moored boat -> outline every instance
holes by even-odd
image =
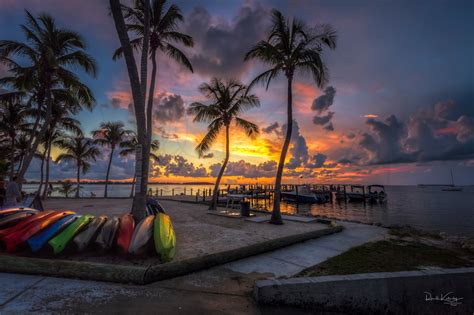
[[[119,229],[117,233],[117,245],[120,250],[125,253],[128,253],[128,249],[130,245],[131,240],[135,226],[135,222],[132,214],[125,214],[121,217]]]
[[[307,185],[300,185],[295,187],[292,191],[281,192],[282,197],[286,200],[302,203],[323,203],[329,201],[329,194],[327,197],[326,194],[312,192]]]
[[[107,216],[101,216],[92,220],[83,231],[79,232],[73,239],[73,243],[75,246],[77,251],[81,251],[85,249],[94,239],[100,232],[101,227],[105,224],[107,220]]]
[[[117,231],[119,227],[120,221],[117,217],[113,217],[112,219],[107,220],[107,221],[102,228],[101,233],[97,236],[96,240],[96,244],[103,249],[111,249],[113,245],[116,238]]]
[[[87,226],[94,217],[89,215],[85,215],[78,218],[59,234],[55,236],[55,237],[48,241],[48,245],[53,249],[54,254],[58,254],[62,252],[66,247],[71,239],[78,233]]]
[[[155,251],[159,254],[162,261],[165,262],[172,260],[175,255],[176,249],[176,236],[170,218],[167,214],[159,213],[156,217],[154,221],[154,237]]]
[[[134,231],[129,248],[128,252],[131,254],[141,254],[146,252],[148,248],[148,244],[149,244],[153,236],[153,231],[155,215],[145,217],[142,221],[140,221],[137,225]]]

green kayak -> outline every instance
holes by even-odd
[[[50,240],[48,243],[54,251],[54,254],[58,254],[63,251],[70,240],[90,223],[94,217],[90,215],[85,215],[78,218],[59,234]]]
[[[154,224],[154,241],[156,252],[159,254],[162,261],[165,262],[172,260],[175,254],[176,240],[176,236],[169,216],[163,213],[157,213]]]

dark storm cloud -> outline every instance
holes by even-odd
[[[181,96],[176,94],[167,94],[163,93],[158,96],[154,98],[154,110],[153,117],[155,122],[158,123],[175,122],[180,120],[184,116],[185,112],[184,102]]]
[[[275,122],[273,123],[268,126],[264,128],[262,128],[262,132],[265,133],[271,133],[275,131],[279,128],[279,123],[277,122]]]
[[[319,168],[323,167],[327,159],[327,156],[321,153],[317,153],[312,157],[310,162],[306,165],[306,167],[311,168]]]
[[[314,99],[311,108],[312,110],[317,112],[317,114],[321,114],[329,109],[329,107],[333,104],[336,91],[331,85],[324,90],[324,94]]]
[[[304,166],[308,161],[309,155],[308,151],[308,147],[305,139],[300,133],[300,129],[297,122],[293,121],[292,139],[291,142],[292,146],[290,149],[291,157],[289,161],[285,166],[289,169],[293,169]],[[282,134],[286,133],[287,126],[286,124],[282,126]]]
[[[313,118],[313,123],[317,125],[324,126],[323,128],[327,131],[333,131],[334,127],[332,121],[331,121],[335,113],[328,110],[333,104],[336,91],[331,85],[324,90],[324,94],[314,99],[311,108],[314,111],[316,111],[316,115]]]
[[[244,63],[243,58],[246,52],[262,38],[267,28],[267,13],[260,4],[250,5],[244,4],[232,22],[221,19],[217,21],[211,17],[210,13],[205,9],[201,7],[194,8],[186,18],[186,32],[192,36],[197,44],[191,53],[196,52],[191,56],[190,60],[196,72],[210,76],[229,77],[238,77],[244,73],[250,65],[250,63]]]
[[[472,159],[474,155],[474,120],[471,116],[462,115],[458,117],[454,116],[456,106],[452,101],[438,103],[431,107],[421,109],[416,113],[410,116],[407,122],[401,122],[393,114],[384,122],[369,118],[366,123],[371,129],[371,133],[363,133],[359,144],[368,154],[367,164],[378,164],[444,160],[455,160]]]
[[[313,119],[313,123],[317,125],[325,125],[329,123],[334,115],[334,112],[331,111],[326,114],[328,115],[320,116],[314,116]]]
[[[167,176],[173,175],[173,176],[196,177],[204,177],[208,176],[208,172],[206,168],[202,165],[196,166],[191,162],[189,162],[184,156],[176,155],[169,159],[168,158],[168,163],[166,163],[164,170],[164,175]]]
[[[277,164],[275,161],[268,161],[258,164],[252,164],[243,160],[236,162],[229,162],[227,165],[226,170],[224,174],[227,176],[239,176],[248,178],[267,177],[271,177],[275,175]],[[221,163],[217,163],[210,166],[210,176],[216,177],[221,167]]]

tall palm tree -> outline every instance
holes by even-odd
[[[20,103],[14,103],[8,100],[3,99],[0,95],[0,132],[9,141],[10,145],[9,152],[10,150],[10,177],[12,178],[14,174],[15,164],[16,150],[16,146],[19,134],[27,129],[28,123],[27,121],[31,113],[28,108],[24,105]]]
[[[255,137],[259,132],[258,127],[254,124],[238,116],[241,113],[246,110],[260,105],[258,97],[246,93],[247,87],[238,81],[232,80],[225,82],[214,77],[209,83],[203,83],[199,88],[200,92],[210,99],[211,104],[207,105],[197,102],[192,103],[188,109],[188,113],[195,116],[194,122],[205,122],[209,123],[207,133],[197,146],[196,150],[201,158],[206,153],[215,141],[220,131],[224,128],[225,132],[226,142],[225,140],[226,150],[225,159],[217,177],[213,193],[213,198],[209,210],[215,210],[217,206],[218,188],[228,162],[230,153],[229,146],[230,146],[229,131],[232,122],[235,121],[236,125],[244,130],[248,137]]]
[[[129,139],[125,140],[120,143],[120,147],[121,149],[119,154],[123,157],[127,157],[133,154],[135,154],[137,145],[138,145],[138,140],[135,133],[130,135]],[[159,161],[159,158],[154,152],[158,150],[160,146],[160,142],[157,140],[152,140],[150,147],[150,159],[154,161]],[[134,175],[132,182],[132,186],[131,190],[130,197],[131,199],[134,195],[135,184],[136,178],[136,172]]]
[[[267,89],[272,79],[283,73],[287,80],[287,130],[279,161],[275,182],[275,191],[271,223],[282,224],[280,209],[281,185],[282,174],[287,152],[290,142],[293,125],[292,102],[292,82],[296,72],[310,73],[316,84],[320,88],[324,86],[328,79],[328,70],[321,57],[324,47],[335,50],[336,44],[336,33],[330,25],[323,25],[319,28],[311,29],[303,22],[296,19],[290,20],[285,18],[281,12],[273,9],[272,16],[272,25],[266,40],[259,41],[246,55],[243,60],[258,59],[272,68],[256,76],[250,85],[250,87],[257,83],[265,83]]]
[[[181,10],[176,5],[172,4],[166,10],[166,0],[152,0],[149,13],[150,17],[150,29],[149,52],[152,63],[152,70],[149,88],[149,94],[147,108],[147,130],[151,139],[152,110],[157,70],[157,52],[161,51],[193,73],[192,65],[184,53],[173,44],[178,43],[191,48],[194,45],[192,37],[178,31],[178,24],[184,20]],[[122,6],[128,23],[126,26],[128,31],[137,36],[129,42],[133,48],[138,48],[143,45],[144,25],[144,0],[135,0],[133,7]],[[121,47],[114,52],[113,59],[116,60],[122,57],[123,51]]]
[[[102,146],[107,146],[111,148],[109,159],[106,175],[104,195],[104,199],[107,197],[109,176],[114,152],[117,145],[124,141],[125,137],[131,134],[134,131],[124,129],[124,124],[118,121],[116,122],[102,122],[99,129],[92,131],[93,136],[96,138],[94,142]]]
[[[122,5],[119,0],[109,0],[112,14],[121,46],[114,54],[115,59],[123,56],[126,62],[134,101],[134,106],[137,125],[137,139],[142,148],[142,156],[149,156],[151,148],[153,124],[152,114],[155,85],[157,71],[156,54],[159,50],[163,52],[192,71],[192,66],[183,52],[176,47],[173,43],[181,43],[187,46],[193,46],[192,37],[181,33],[177,30],[178,23],[182,21],[183,17],[178,7],[172,4],[166,11],[166,0],[153,0],[151,4],[149,0],[133,0],[133,8]],[[142,163],[139,187],[139,192],[135,194],[132,211],[138,220],[145,215],[145,210],[149,163],[149,159],[142,159]],[[152,72],[148,94],[148,101],[146,101],[147,69],[147,60],[149,56],[152,62]],[[141,49],[141,65],[140,78],[132,50]],[[133,34],[134,38],[130,40],[129,33]]]
[[[85,52],[86,46],[81,36],[73,31],[58,27],[55,21],[50,15],[40,14],[36,19],[30,12],[26,11],[26,23],[21,25],[21,29],[26,38],[25,42],[6,40],[0,40],[0,62],[6,65],[14,76],[1,79],[0,83],[8,84],[19,91],[29,91],[30,103],[36,103],[38,112],[44,109],[46,114],[40,125],[40,115],[35,122],[33,135],[29,141],[29,148],[18,175],[21,180],[26,172],[37,149],[48,129],[52,118],[53,89],[61,88],[76,96],[84,105],[91,106],[95,102],[92,92],[78,77],[73,71],[81,70],[90,75],[95,76],[97,67],[93,58]],[[22,64],[14,60],[12,56],[17,56]]]
[[[80,185],[80,173],[86,174],[90,167],[89,161],[91,160],[95,161],[100,152],[94,145],[92,139],[87,139],[82,136],[76,136],[72,137],[66,137],[57,142],[58,146],[66,152],[61,154],[56,158],[56,163],[60,163],[62,161],[71,161],[75,163],[77,168],[76,179],[76,197],[79,197]]]

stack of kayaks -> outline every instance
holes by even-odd
[[[131,214],[126,214],[119,218],[115,217],[109,218],[105,216],[96,217],[89,215],[80,215],[68,210],[54,211],[40,211],[29,208],[12,208],[0,210],[0,247],[9,253],[17,252],[27,249],[34,253],[39,252],[48,252],[56,255],[62,253],[72,251],[80,252],[95,246],[105,250],[117,249],[123,253],[128,253],[136,255],[148,253],[153,248],[163,262],[169,261],[175,256],[176,236],[170,218],[164,211],[162,207],[157,201],[153,200],[147,204],[147,216],[137,224]]]

